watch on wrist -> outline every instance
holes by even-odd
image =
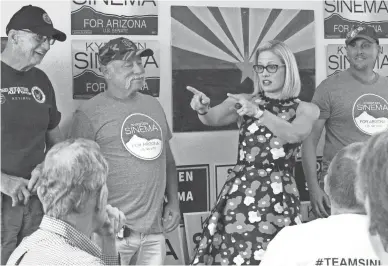
[[[206,111],[202,113],[201,114],[198,110],[197,113],[199,115],[206,115],[208,112],[209,108],[208,107],[207,111]]]
[[[254,116],[257,120],[258,119],[264,114],[264,109],[263,107],[259,105],[258,107],[257,105],[257,110]]]

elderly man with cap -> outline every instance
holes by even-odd
[[[12,16],[6,28],[8,39],[1,57],[1,190],[2,203],[1,208],[2,213],[1,218],[1,264],[5,264],[9,256],[24,237],[29,235],[37,229],[43,216],[42,206],[37,197],[30,194],[34,192],[35,178],[31,178],[31,174],[34,168],[43,161],[46,151],[52,146],[63,139],[58,125],[62,116],[57,109],[54,90],[52,85],[46,74],[35,66],[39,64],[56,40],[65,42],[66,34],[54,28],[49,16],[44,10],[35,6],[29,5],[23,7]]]
[[[167,123],[163,109],[158,101],[153,97],[139,93],[145,82],[144,69],[142,63],[142,57],[153,56],[153,51],[149,49],[139,50],[133,42],[125,38],[120,37],[107,42],[99,51],[99,57],[100,69],[104,76],[107,84],[107,90],[84,103],[75,113],[71,133],[72,137],[81,137],[94,140],[101,146],[102,151],[108,162],[110,169],[107,182],[109,193],[108,203],[120,209],[125,213],[127,221],[123,231],[117,237],[117,246],[121,259],[121,264],[162,265],[166,253],[164,232],[172,231],[179,225],[180,217],[179,204],[177,192],[177,179],[175,162],[169,144],[172,134]],[[163,208],[166,193],[168,202]]]
[[[373,70],[381,49],[376,31],[373,27],[364,25],[357,25],[348,33],[345,41],[347,56],[350,67],[343,71],[324,80],[317,88],[312,101],[320,108],[320,117],[315,123],[309,137],[302,144],[302,162],[310,194],[311,205],[317,217],[328,217],[330,208],[330,201],[328,196],[323,190],[323,178],[326,174],[328,166],[335,155],[340,149],[352,143],[365,141],[375,133],[388,129],[388,78],[380,75]],[[326,130],[323,157],[323,170],[318,182],[316,168],[316,148],[324,127]]]

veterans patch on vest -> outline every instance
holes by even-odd
[[[383,97],[373,94],[364,94],[357,99],[354,104],[353,109],[353,118],[354,122],[359,129],[364,133],[371,135],[382,131],[388,129],[388,102]]]
[[[122,142],[127,151],[136,157],[143,160],[152,160],[156,159],[161,155],[163,148],[163,141],[162,130],[159,124],[149,116],[140,113],[136,113],[128,116],[124,121],[122,125],[121,132],[121,136]]]

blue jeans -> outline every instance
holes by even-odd
[[[131,230],[129,236],[122,239],[116,239],[116,245],[117,249],[120,255],[121,265],[163,265],[166,254],[165,238],[163,234],[145,234],[136,232]]]
[[[1,194],[1,261],[1,265],[5,265],[12,253],[15,249],[25,237],[30,235],[38,229],[44,213],[43,212],[42,205],[37,196],[31,196],[28,203],[24,206],[22,202],[16,206],[12,207],[12,198],[4,194]]]

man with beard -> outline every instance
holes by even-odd
[[[92,139],[98,143],[109,164],[110,169],[107,181],[109,192],[108,203],[122,210],[126,216],[126,225],[122,233],[118,235],[117,246],[121,259],[121,264],[152,265],[162,265],[166,254],[164,232],[172,231],[179,225],[180,217],[179,204],[177,190],[177,179],[175,162],[169,144],[172,135],[169,129],[163,109],[157,100],[150,96],[140,93],[145,81],[144,70],[141,58],[154,55],[151,49],[139,50],[133,42],[128,39],[120,37],[109,41],[99,50],[99,57],[100,69],[104,76],[107,84],[107,90],[88,101],[75,112],[71,136]],[[168,203],[163,207],[165,192],[167,196]]]
[[[326,79],[318,87],[312,101],[320,108],[320,117],[315,123],[309,137],[302,144],[302,161],[310,196],[312,208],[317,217],[328,217],[330,208],[330,200],[323,190],[323,177],[326,173],[331,160],[340,149],[352,143],[365,141],[373,134],[387,129],[388,107],[388,78],[384,77],[373,71],[376,61],[381,50],[376,31],[372,26],[358,25],[348,33],[345,41],[348,61],[350,65],[348,69]],[[316,148],[324,127],[326,130],[323,157],[323,170],[318,182],[316,170]]]
[[[44,10],[35,6],[29,5],[23,7],[12,16],[6,28],[6,33],[8,37],[6,45],[1,57],[1,178],[1,266],[6,263],[10,255],[23,238],[31,234],[38,228],[43,216],[42,205],[35,194],[37,177],[34,173],[33,169],[44,160],[45,154],[54,144],[60,142],[63,138],[58,125],[62,116],[57,107],[54,89],[47,75],[41,70],[35,67],[41,62],[56,40],[63,42],[67,39],[64,33],[54,28],[51,19]]]

